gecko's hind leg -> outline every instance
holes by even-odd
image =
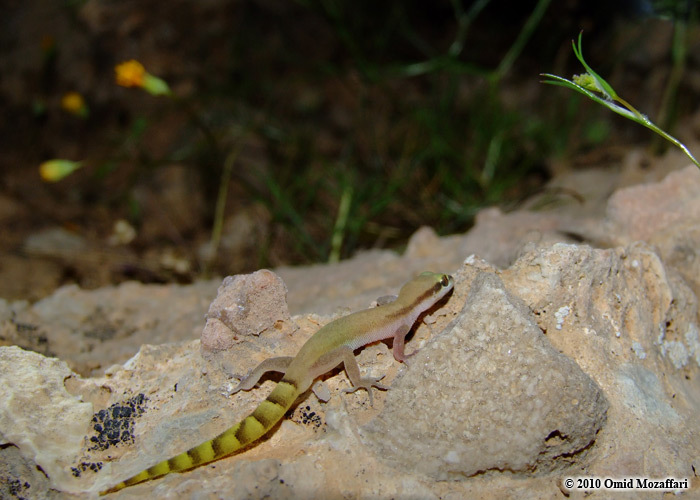
[[[230,395],[234,394],[242,390],[250,390],[258,383],[260,379],[265,373],[274,371],[275,372],[285,373],[287,368],[294,358],[290,356],[269,358],[263,361],[245,377],[240,382],[234,389],[230,391]]]
[[[388,390],[388,387],[378,382],[385,376],[375,377],[361,377],[360,373],[359,366],[351,348],[347,347],[343,349],[343,361],[345,370],[353,387],[349,388],[343,389],[344,392],[353,392],[361,388],[366,389],[369,395],[370,405],[373,406],[373,396],[371,388],[374,387],[381,390]]]

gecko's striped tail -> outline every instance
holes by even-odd
[[[181,472],[216,460],[231,454],[250,444],[263,436],[281,419],[297,398],[299,394],[296,384],[283,378],[269,395],[250,415],[216,437],[167,460],[161,462],[120,483],[113,487],[100,493],[100,495],[115,492],[129,486],[166,475],[172,472]]]

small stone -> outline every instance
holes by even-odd
[[[228,349],[244,337],[258,336],[265,331],[274,330],[277,325],[289,322],[290,316],[286,301],[287,289],[283,281],[275,274],[268,270],[261,270],[251,274],[230,276],[225,278],[218,290],[217,296],[210,305],[205,326],[201,338],[202,352],[206,354]]]

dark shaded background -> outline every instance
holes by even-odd
[[[71,1],[62,3],[32,0],[6,3],[0,21],[0,95],[2,151],[0,173],[0,297],[37,299],[65,282],[91,287],[133,279],[149,282],[190,281],[199,277],[346,257],[365,247],[400,248],[419,225],[428,224],[444,234],[468,230],[475,212],[489,204],[512,208],[543,187],[550,176],[567,169],[618,165],[629,148],[651,146],[651,133],[568,91],[539,84],[542,71],[567,77],[582,71],[571,50],[571,41],[583,29],[585,59],[622,95],[654,120],[659,115],[673,62],[673,15],[688,22],[687,58],[670,131],[681,138],[697,136],[700,77],[700,39],[695,18],[698,2],[611,2],[552,0],[505,72],[497,72],[539,2],[490,1],[462,32],[464,47],[449,54],[460,29],[458,17],[476,2],[199,1]],[[169,83],[176,98],[154,97],[141,90],[118,87],[114,79],[114,65],[132,58]],[[58,183],[46,184],[38,175],[38,164],[53,157],[85,161],[85,167]],[[85,119],[61,109],[61,97],[70,90],[81,93],[91,112]],[[212,238],[218,196],[225,200],[220,239]],[[136,231],[134,239],[120,239],[114,223],[121,220]],[[232,166],[230,179],[225,172],[227,162]]]

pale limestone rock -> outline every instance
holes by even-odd
[[[202,281],[189,286],[171,285],[147,285],[131,282],[95,290],[84,290],[72,284],[56,289],[53,294],[31,305],[22,302],[0,303],[0,338],[12,344],[50,356],[56,356],[67,362],[72,370],[84,376],[104,370],[114,363],[123,363],[135,354],[144,343],[158,344],[198,338],[201,333],[207,308],[214,297],[217,284],[213,281]]]
[[[408,345],[409,351],[455,338],[465,324],[446,325],[464,309],[481,307],[481,332],[465,341],[496,348],[486,335],[489,320],[503,327],[491,336],[507,344],[507,332],[518,328],[541,341],[514,344],[518,354],[529,344],[542,358],[548,380],[537,365],[516,376],[510,365],[458,364],[464,354],[471,360],[489,353],[450,346],[440,364],[420,351],[407,370],[394,361],[385,342],[366,347],[358,353],[362,372],[376,376],[386,373],[387,393],[375,391],[375,408],[370,408],[364,390],[348,396],[340,391],[348,385],[344,373],[332,372],[325,379],[332,392],[328,403],[319,403],[313,395],[303,396],[293,415],[253,448],[213,464],[123,490],[114,498],[307,498],[322,495],[331,498],[439,498],[444,499],[563,498],[559,484],[565,476],[692,478],[700,468],[699,379],[697,219],[692,197],[682,196],[694,183],[694,172],[684,172],[682,178],[646,186],[647,191],[666,190],[666,196],[648,195],[645,202],[676,215],[652,214],[647,243],[634,242],[636,229],[645,230],[638,208],[632,191],[608,224],[596,222],[606,241],[622,238],[614,248],[597,249],[577,244],[555,244],[567,222],[556,215],[483,213],[478,231],[437,239],[426,229],[416,234],[405,257],[386,251],[368,252],[334,266],[314,266],[279,271],[289,286],[293,311],[337,312],[339,306],[361,309],[378,297],[393,293],[412,275],[425,269],[448,271],[457,269],[455,290],[445,305],[434,313],[430,329],[420,324]],[[217,434],[249,413],[274,385],[269,379],[252,391],[225,396],[231,382],[226,373],[201,358],[199,340],[193,340],[202,330],[204,314],[217,283],[162,287],[128,284],[92,291],[66,287],[38,304],[0,303],[0,337],[20,341],[31,336],[31,345],[48,353],[54,352],[87,371],[132,357],[125,365],[114,365],[103,377],[82,379],[38,356],[42,376],[54,380],[35,400],[64,401],[66,388],[78,405],[92,402],[96,417],[117,415],[112,424],[128,430],[115,442],[102,438],[98,419],[84,431],[84,440],[71,459],[42,466],[50,478],[37,477],[31,458],[17,458],[23,442],[46,442],[47,449],[61,448],[63,434],[41,434],[49,427],[64,429],[66,419],[54,409],[47,410],[45,427],[22,429],[0,453],[0,486],[11,484],[24,497],[50,498],[56,487],[60,498],[90,498],[89,494],[68,495],[68,490],[96,491]],[[440,390],[416,384],[421,391],[435,390],[429,408],[464,404],[463,400],[445,401],[445,392],[480,368],[496,378],[495,388],[540,387],[547,381],[592,380],[608,401],[607,420],[584,453],[555,458],[573,440],[553,433],[533,475],[494,470],[457,481],[437,481],[417,467],[390,467],[359,439],[358,429],[387,418],[393,396],[413,373],[432,375],[447,368],[452,376]],[[240,374],[270,355],[290,355],[329,318],[309,315],[293,318],[299,329],[292,334],[270,327],[258,335],[253,321],[242,340],[221,353]],[[492,443],[498,460],[526,470],[538,440],[503,431],[497,424],[514,420],[520,410],[502,398],[502,414],[486,424],[499,430],[504,443]],[[461,392],[489,404],[492,387],[476,379]],[[503,288],[483,286],[475,298],[468,294],[480,273],[500,277]],[[554,400],[566,391],[544,389],[522,404]],[[259,316],[276,319],[282,298],[266,302]],[[464,436],[444,433],[436,446],[465,444]],[[30,421],[33,406],[12,407],[19,420]],[[560,407],[562,425],[585,421],[586,416],[566,414]],[[61,479],[73,466],[82,473],[67,487]],[[539,422],[515,421],[513,430],[538,429]],[[448,463],[460,463],[462,456],[448,451],[440,459]],[[0,421],[5,441],[15,422]],[[615,492],[615,499],[637,498],[639,493]],[[505,299],[500,308],[483,299],[488,287],[495,303]],[[569,432],[583,443],[585,426]],[[592,492],[587,498],[609,498],[609,492]],[[685,199],[690,209],[663,197]],[[427,411],[406,400],[413,412]],[[481,428],[470,437],[485,440]],[[533,320],[545,335],[536,335]],[[94,439],[110,446],[96,448]],[[378,436],[378,444],[394,437]],[[464,257],[479,248],[479,256]],[[436,421],[436,429],[450,424]]]
[[[64,389],[64,380],[73,375],[65,362],[21,349],[15,346],[0,347],[0,445],[11,444],[18,448],[22,456],[32,460],[45,471],[51,479],[53,487],[68,491],[79,491],[78,485],[69,468],[80,453],[93,411],[93,405],[82,401]]]
[[[613,194],[608,202],[607,216],[613,227],[611,233],[620,244],[638,240],[649,241],[657,233],[666,231],[670,226],[681,225],[693,220],[697,226],[700,221],[700,169],[693,164],[683,169],[672,173],[658,183],[644,184],[622,189]]]
[[[264,332],[275,328],[279,329],[291,320],[286,301],[287,288],[282,280],[270,270],[260,270],[248,275],[239,275],[226,277],[218,290],[217,296],[211,304],[207,316],[207,320],[201,338],[203,352],[215,352],[229,349],[243,337],[258,336]]]
[[[440,239],[434,229],[428,226],[423,226],[413,233],[407,245],[404,256],[412,259],[429,257],[434,253],[436,246],[440,244]]]
[[[24,457],[19,449],[15,446],[0,446],[0,498],[17,499],[31,499],[38,498],[49,490],[50,485],[50,479],[41,470],[31,458]],[[50,498],[47,494],[44,498]]]
[[[84,238],[61,227],[53,227],[40,231],[29,236],[24,243],[24,250],[30,253],[38,255],[55,256],[59,256],[71,252],[78,252],[83,251],[87,248],[87,244]]]
[[[467,255],[471,253],[478,255],[497,267],[506,268],[514,262],[524,250],[533,247],[546,247],[558,242],[567,242],[572,243],[576,241],[567,232],[574,224],[568,215],[555,212],[547,213],[538,213],[526,211],[516,211],[509,213],[503,213],[500,209],[494,207],[481,210],[476,216],[474,227],[461,239],[461,255]]]
[[[452,327],[430,341],[410,362],[410,366],[393,384],[382,413],[362,430],[364,440],[379,456],[401,469],[417,471],[439,480],[461,478],[491,470],[506,470],[519,473],[546,472],[580,462],[580,453],[593,444],[597,433],[603,426],[608,405],[600,389],[572,360],[560,354],[551,346],[537,326],[531,313],[521,301],[510,294],[494,274],[481,273],[473,282],[467,303]]]
[[[253,368],[257,362],[274,355],[293,355],[300,346],[298,342],[299,338],[290,335],[299,328],[291,319],[286,300],[287,288],[283,281],[274,273],[268,270],[261,270],[247,275],[239,275],[226,277],[218,290],[217,296],[210,306],[204,328],[201,335],[201,353],[204,358],[218,369],[239,378]]]
[[[693,464],[692,449],[699,439],[697,424],[690,420],[696,395],[682,374],[695,375],[697,367],[693,358],[678,372],[662,352],[657,325],[665,324],[667,331],[686,331],[697,314],[697,304],[677,276],[667,271],[648,245],[637,244],[628,248],[597,250],[585,246],[560,244],[527,252],[509,270],[501,271],[471,255],[456,276],[456,288],[446,305],[436,311],[431,326],[440,342],[453,342],[440,358],[431,354],[429,340],[401,379],[393,380],[398,367],[384,343],[367,347],[359,354],[362,371],[376,375],[387,372],[388,393],[375,392],[376,408],[368,408],[366,394],[343,395],[344,375],[327,378],[334,393],[326,405],[307,395],[293,415],[261,443],[246,452],[184,474],[176,474],[119,492],[125,499],[145,496],[207,498],[225,493],[230,499],[272,496],[287,498],[310,496],[322,491],[336,497],[360,496],[382,498],[500,498],[518,490],[525,499],[561,495],[555,481],[570,474],[683,476],[682,464]],[[81,487],[95,491],[213,436],[249,413],[269,393],[273,382],[230,398],[224,396],[227,375],[204,362],[196,342],[146,347],[123,367],[111,370],[106,378],[85,380],[71,390],[103,410],[143,393],[149,400],[134,422],[133,440],[102,450],[90,450],[93,432],[87,432],[85,446],[75,457],[74,464],[105,465],[96,475],[84,469]],[[476,412],[464,399],[464,393],[492,408],[500,401],[502,414],[466,437],[485,442],[492,437],[494,471],[456,482],[437,482],[418,465],[390,466],[368,449],[379,445],[357,441],[358,426],[388,418],[394,391],[400,391],[411,373],[417,376],[416,391],[435,391],[423,408],[408,394],[409,421],[417,413],[455,404]],[[492,348],[505,357],[509,331],[525,331],[511,349],[511,353],[531,353],[537,361],[518,373],[508,363],[479,365],[470,361]],[[566,413],[566,395],[582,406],[587,400],[578,395],[597,394],[593,379],[609,401],[606,424],[595,434],[604,402],[593,403],[591,414]],[[265,355],[249,356],[253,343],[272,341],[267,332],[224,351],[238,366],[251,368]],[[533,411],[525,417],[509,398],[492,401],[490,390],[501,387],[503,392],[519,387],[534,394],[521,405]],[[280,354],[290,354],[321,325],[312,318],[295,318],[300,328]],[[545,434],[552,420],[530,418],[545,407],[529,406],[561,397],[556,429]],[[534,463],[536,474],[515,483],[497,469],[505,464],[527,472]],[[449,429],[438,436],[435,447],[467,441]],[[466,304],[476,319],[445,328]],[[490,284],[500,275],[504,287],[488,285],[469,295],[477,275]],[[446,463],[458,463],[466,457],[451,449],[439,457]],[[422,378],[443,371],[445,386],[425,384]],[[581,448],[588,435],[596,438],[584,453],[560,456]],[[481,369],[502,385],[487,384],[476,377]],[[428,329],[422,325],[408,347],[418,345]],[[633,350],[636,341],[647,354],[642,361]],[[376,442],[402,436],[394,428]],[[579,383],[579,390],[562,390],[569,380]],[[480,341],[483,351],[459,349]],[[461,376],[473,381],[471,385],[458,384]],[[538,438],[545,451],[536,457]],[[435,428],[445,425],[444,420],[434,419]],[[465,335],[475,325],[477,336]],[[489,330],[490,323],[502,326],[496,331]],[[547,338],[532,326],[535,320]],[[457,413],[465,427],[471,422]],[[547,346],[550,341],[564,356]],[[477,450],[475,457],[488,458]]]
[[[609,201],[607,209],[607,230],[611,237],[611,241],[616,245],[626,245],[632,242],[642,240],[654,246],[663,261],[678,272],[697,295],[700,294],[700,170],[694,164],[683,169],[673,172],[659,182],[630,187],[616,192]]]
[[[688,463],[697,463],[692,447],[700,445],[696,403],[700,397],[700,388],[696,382],[700,366],[689,354],[696,347],[695,334],[698,322],[698,300],[677,272],[666,267],[650,245],[639,242],[625,247],[602,250],[580,245],[558,245],[526,254],[500,275],[508,289],[525,301],[535,314],[538,324],[554,347],[572,359],[601,387],[609,402],[608,421],[591,452],[588,473],[604,476],[688,477]],[[557,315],[563,308],[569,308],[567,316]],[[689,447],[688,442],[698,443]]]

